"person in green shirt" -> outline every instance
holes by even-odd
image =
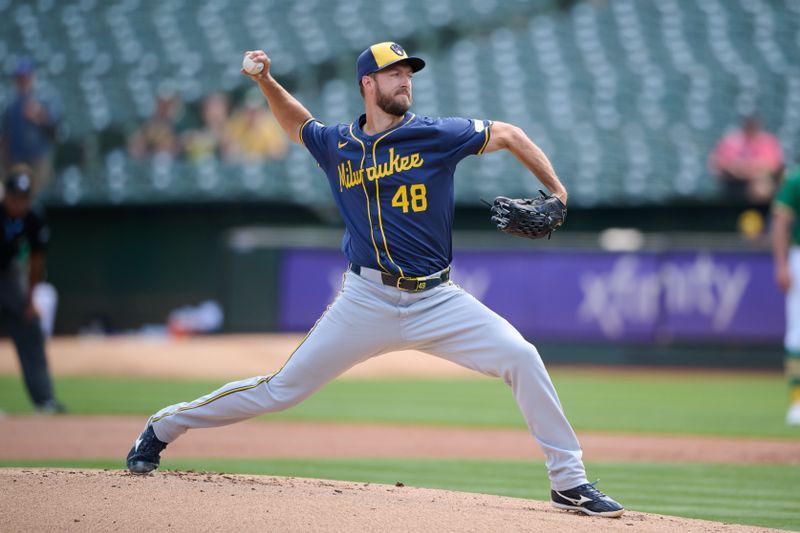
[[[800,224],[795,224],[797,214],[800,210],[800,165],[786,172],[784,180],[772,204],[772,228],[771,233],[773,253],[775,264],[775,279],[779,287],[786,295],[786,331],[784,339],[784,345],[786,352],[785,369],[790,391],[790,406],[786,416],[786,424],[800,427]]]

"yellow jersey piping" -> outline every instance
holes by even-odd
[[[379,179],[375,178],[376,193],[376,197],[378,208],[378,220],[381,233],[383,240],[384,248],[390,261],[398,268],[401,277],[404,276],[402,268],[394,262],[388,249],[388,243],[384,232],[380,207]],[[373,150],[373,166],[377,168],[376,151],[378,143],[387,136],[395,131],[396,131],[408,124],[415,118],[415,114],[412,114],[408,121],[393,129],[387,132],[376,140],[373,145],[372,152]]]
[[[310,118],[306,119],[300,127],[299,132],[299,138],[302,144],[305,146],[305,142],[304,142],[302,134],[304,129],[306,125],[315,120],[313,117],[308,117]]]
[[[151,417],[148,423],[151,424],[169,416],[175,415],[185,411],[202,407],[236,392],[240,392],[252,389],[264,383],[267,383],[282,371],[294,355],[310,336],[342,293],[344,287],[345,275],[342,276],[342,285],[336,298],[328,305],[326,309],[293,351],[284,363],[279,370],[268,376],[262,378],[253,384],[224,391],[207,400],[198,404],[185,406],[158,417]]]
[[[371,212],[370,207],[370,202],[365,182],[366,178],[363,171],[364,167],[364,160],[366,156],[366,148],[363,142],[358,137],[353,134],[353,123],[351,123],[349,127],[349,132],[352,138],[359,142],[362,148],[362,157],[360,166],[362,187],[365,195],[367,206],[367,210],[369,222],[369,231],[376,254],[376,259],[379,266],[383,271],[388,272],[388,271],[382,264],[380,260],[380,256],[377,244],[374,238],[374,234],[372,226]],[[378,196],[377,201],[379,207],[380,205],[380,199]]]
[[[476,155],[481,155],[484,151],[488,144],[490,137],[490,132],[491,124],[485,128],[485,140],[482,146],[479,150]]]

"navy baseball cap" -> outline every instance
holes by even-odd
[[[425,68],[425,62],[420,58],[407,55],[405,51],[399,44],[392,42],[383,42],[372,45],[361,53],[357,60],[357,82],[359,82],[363,76],[376,72],[400,62],[406,62],[411,68],[413,73]]]
[[[32,183],[30,176],[24,172],[13,172],[6,178],[4,185],[6,194],[26,195],[30,194]]]

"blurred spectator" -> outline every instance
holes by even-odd
[[[282,159],[288,151],[288,140],[276,119],[266,105],[266,101],[258,89],[251,89],[246,95],[243,107],[233,115],[227,129],[227,142],[226,159],[236,162],[261,162],[269,160]]]
[[[52,172],[52,161],[53,147],[56,135],[58,114],[53,103],[36,92],[34,88],[35,74],[33,62],[29,59],[23,58],[18,61],[14,71],[15,95],[3,113],[0,131],[2,149],[3,173],[7,174],[13,165],[23,163],[34,169],[30,175],[34,180],[31,189],[34,194],[41,190],[50,179]]]
[[[175,336],[184,336],[193,334],[210,333],[217,331],[221,328],[224,318],[224,313],[219,303],[214,300],[207,300],[195,306],[190,305],[177,308],[169,313],[167,324],[169,332]]]
[[[176,158],[180,155],[181,149],[179,134],[184,125],[185,110],[181,99],[170,83],[160,85],[156,99],[154,115],[143,124],[140,129],[134,132],[129,141],[129,151],[132,158],[141,161],[149,159],[157,155],[172,158]]]
[[[783,153],[778,138],[762,129],[759,119],[753,115],[745,118],[740,129],[733,130],[722,137],[711,155],[710,162],[711,171],[721,178],[728,198],[735,201],[746,201],[751,204],[766,205],[773,197],[777,183],[784,166]]]
[[[5,182],[5,189],[0,214],[3,232],[0,244],[0,315],[8,327],[19,358],[27,391],[38,412],[49,414],[64,413],[66,408],[55,398],[47,363],[44,335],[34,303],[33,289],[43,279],[45,268],[45,248],[49,239],[49,231],[43,219],[31,209],[32,182],[29,167],[17,166],[9,174]]]
[[[229,116],[229,108],[226,96],[221,93],[212,93],[206,97],[203,103],[202,111],[203,125],[202,129],[192,129],[185,134],[183,143],[186,156],[191,161],[200,161],[212,157],[221,158],[226,151],[226,132]]]

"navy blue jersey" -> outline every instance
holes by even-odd
[[[365,114],[353,123],[327,126],[312,118],[303,123],[300,132],[301,140],[326,174],[335,200],[347,226],[342,245],[343,254],[353,263],[402,276],[424,276],[446,268],[452,260],[452,242],[451,233],[454,211],[454,173],[457,163],[469,155],[482,153],[489,141],[491,121],[457,118],[430,118],[407,113],[400,124],[376,135],[367,135],[361,128],[365,121]]]

